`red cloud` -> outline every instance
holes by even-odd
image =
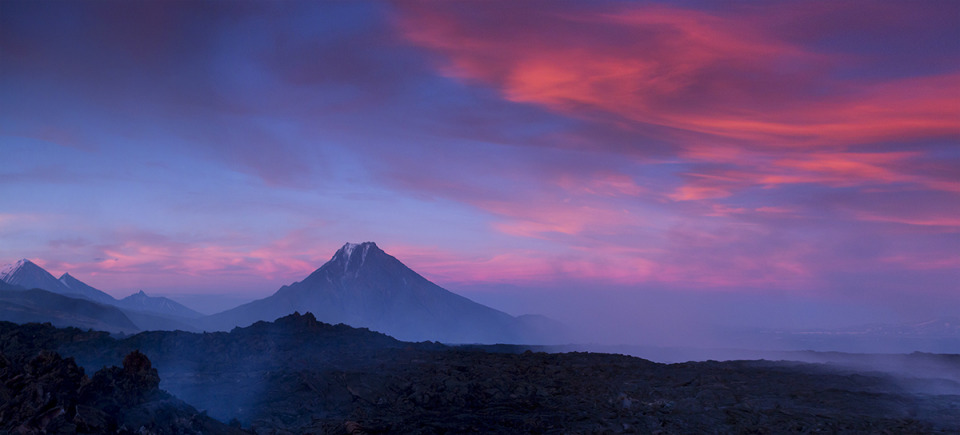
[[[705,159],[724,164],[720,166],[706,166],[700,171],[687,174],[687,183],[668,196],[674,200],[693,200],[728,197],[736,190],[749,186],[773,187],[785,184],[817,184],[835,187],[868,186],[880,186],[894,184],[907,185],[914,189],[960,193],[960,183],[943,176],[919,173],[914,162],[923,155],[919,152],[901,151],[880,153],[826,152],[798,153],[750,153],[751,161],[743,158],[743,153],[735,152],[726,157],[719,152],[709,153]]]
[[[939,137],[960,134],[960,74],[954,72],[922,77],[870,82],[833,77],[835,66],[847,60],[778,38],[763,27],[764,16],[733,17],[665,6],[633,5],[601,11],[570,11],[558,6],[527,3],[469,8],[431,3],[429,9],[406,5],[400,27],[407,39],[443,55],[443,71],[450,76],[497,87],[509,101],[535,104],[575,116],[610,120],[620,126],[653,124],[735,140],[761,148],[844,146],[883,140]]]
[[[396,247],[391,249],[401,260],[429,278],[443,284],[467,284],[499,282],[526,285],[541,285],[545,283],[576,282],[635,285],[642,283],[714,288],[737,288],[775,285],[781,288],[791,288],[802,282],[808,282],[812,279],[801,258],[809,253],[802,249],[778,250],[760,258],[752,252],[727,252],[723,256],[712,255],[728,243],[742,243],[744,234],[727,234],[719,237],[700,233],[696,245],[683,248],[702,253],[685,252],[680,255],[674,250],[625,247],[608,244],[560,252],[547,252],[540,250],[515,250],[484,257],[473,253],[466,257],[461,253],[414,247]]]
[[[326,260],[327,252],[319,253],[313,239],[306,234],[295,231],[280,239],[267,243],[255,243],[249,240],[186,240],[182,235],[178,240],[159,234],[144,232],[120,232],[114,235],[118,240],[114,243],[92,247],[89,253],[98,256],[97,261],[78,263],[59,261],[48,261],[42,265],[58,271],[67,271],[88,283],[110,293],[121,296],[126,292],[140,288],[204,288],[218,289],[228,287],[238,292],[271,291],[280,283],[284,284],[303,278]]]

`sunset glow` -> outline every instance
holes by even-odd
[[[860,304],[877,313],[912,319],[960,305],[960,2],[621,2],[461,1],[447,2],[4,2],[0,11],[0,264],[28,257],[57,275],[67,272],[116,297],[142,290],[159,294],[238,294],[261,297],[310,274],[346,242],[372,241],[436,283],[495,305],[529,293],[576,301],[590,292],[691,294],[707,293],[796,298],[815,304]]]

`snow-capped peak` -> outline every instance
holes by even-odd
[[[345,262],[349,262],[352,257],[353,253],[357,251],[358,248],[362,248],[361,251],[364,256],[369,252],[370,248],[377,245],[373,242],[365,242],[360,244],[352,243],[346,243],[337,253],[335,257],[340,256]]]
[[[13,279],[15,275],[21,275],[25,273],[34,276],[41,274],[48,274],[44,269],[29,260],[24,258],[14,263],[6,265],[2,268],[0,268],[0,280],[11,283],[11,279]]]
[[[360,246],[360,244],[346,243],[341,249],[341,250],[344,254],[346,260],[349,260],[351,257],[353,252],[356,248]]]
[[[339,260],[342,264],[345,273],[350,267],[354,253],[358,253],[360,257],[359,264],[354,266],[358,269],[363,265],[371,248],[376,248],[376,244],[373,242],[366,242],[358,244],[352,243],[347,243],[334,255],[334,260]]]
[[[28,263],[32,263],[27,259],[23,259],[16,261],[18,262],[8,264],[0,268],[0,279],[4,280],[10,275]]]
[[[372,243],[368,243],[363,246],[361,261],[360,267],[364,264],[368,252],[369,252],[371,245],[373,245]]]
[[[65,273],[57,280],[61,283],[68,288],[72,289],[71,282],[72,281],[77,280],[68,273]]]

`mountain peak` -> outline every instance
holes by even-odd
[[[131,294],[123,299],[123,301],[140,301],[150,299],[154,299],[149,296],[142,290],[138,290],[140,291]]]
[[[369,253],[383,253],[374,242],[366,242],[358,244],[352,243],[347,243],[336,252],[330,262],[339,262],[342,266],[345,273],[349,269],[359,269],[365,262]]]
[[[16,262],[0,268],[0,279],[10,283],[13,278],[22,275],[49,275],[48,272],[28,259],[24,258]]]
[[[24,259],[0,269],[0,280],[15,285],[28,289],[38,288],[52,292],[73,297],[81,297],[95,302],[112,304],[117,301],[111,296],[86,284],[67,273],[62,274],[60,278],[56,278],[46,270],[27,259]]]
[[[70,289],[60,282],[46,270],[31,261],[27,259],[21,259],[15,263],[7,265],[0,269],[0,280],[10,284],[19,286],[28,289],[38,288],[56,293],[69,293]]]
[[[366,252],[370,250],[368,249],[374,248],[379,250],[375,242],[367,242],[357,244],[355,243],[345,243],[337,252],[334,256],[341,255],[345,257],[348,261],[352,256],[354,252]]]
[[[59,282],[68,288],[73,288],[74,284],[79,282],[81,282],[68,273],[63,273],[58,279]]]
[[[338,250],[330,260],[301,281],[282,287],[273,295],[206,318],[204,322],[216,329],[228,329],[262,320],[270,320],[289,315],[296,310],[300,313],[312,313],[313,319],[301,319],[309,314],[295,315],[290,319],[317,320],[331,324],[340,323],[357,327],[364,327],[406,340],[435,340],[459,343],[471,343],[522,342],[539,335],[551,325],[536,318],[519,320],[505,313],[483,305],[451,292],[429,281],[371,242],[357,244],[348,242]]]
[[[155,297],[147,295],[142,289],[118,301],[118,307],[141,312],[166,315],[170,315],[185,318],[197,318],[202,316],[201,314],[168,298],[160,296]]]
[[[28,259],[24,258],[19,260],[14,263],[8,264],[0,268],[0,278],[9,275],[18,270],[25,267],[32,267],[30,266],[39,267],[32,262]]]

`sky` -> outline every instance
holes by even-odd
[[[617,2],[611,1],[298,2],[10,1],[0,1],[0,264],[28,258],[56,274],[68,273],[119,298],[142,289],[188,302],[249,300],[266,296],[320,267],[345,242],[373,241],[425,277],[453,291],[514,314],[538,313],[595,326],[597,331],[634,331],[655,324],[830,325],[871,321],[910,321],[955,313],[960,303],[960,1]]]

